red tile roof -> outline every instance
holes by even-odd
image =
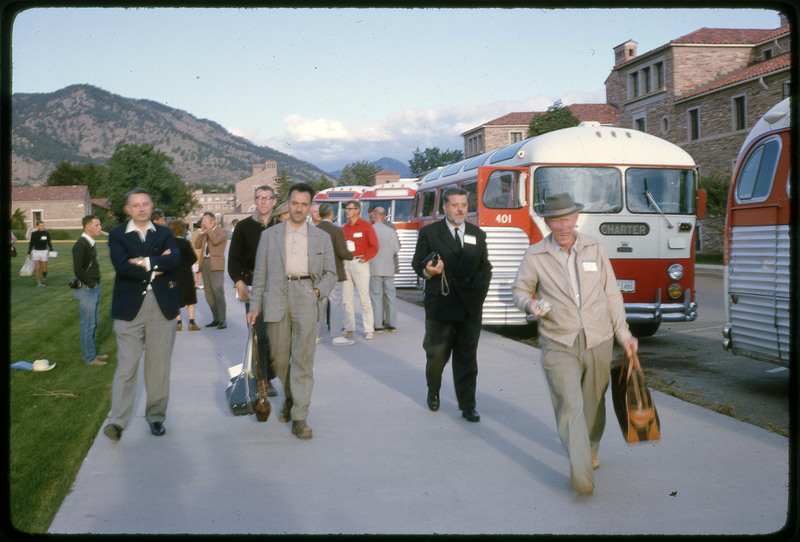
[[[53,187],[12,187],[12,201],[42,201],[65,200],[84,200],[88,194],[88,186],[55,186]]]
[[[694,90],[675,100],[680,101],[714,90],[757,77],[763,76],[789,67],[791,62],[791,55],[788,53],[781,55],[746,68],[729,75],[725,76],[718,80],[707,85]]]
[[[595,121],[604,124],[618,124],[619,120],[619,111],[609,104],[596,104],[572,104],[567,107],[578,117],[581,122],[588,121]],[[543,114],[546,112],[513,112],[492,120],[485,123],[480,126],[528,126],[534,116]],[[477,128],[474,128],[463,133],[469,132]]]

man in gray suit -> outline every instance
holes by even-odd
[[[247,314],[247,321],[252,324],[260,312],[266,324],[271,347],[271,357],[286,397],[280,415],[280,422],[292,421],[292,433],[303,439],[311,438],[313,434],[306,421],[314,382],[313,369],[317,333],[318,299],[329,295],[337,280],[337,275],[331,238],[328,234],[306,221],[315,191],[306,183],[297,183],[289,189],[289,219],[264,231],[261,236],[257,250],[251,298],[251,310]]]
[[[375,257],[370,260],[370,296],[374,315],[375,333],[382,333],[385,326],[387,332],[395,332],[397,319],[395,303],[396,299],[396,291],[394,282],[395,266],[395,259],[400,249],[399,239],[396,231],[385,223],[386,212],[383,207],[377,206],[373,211],[373,225],[379,244],[379,250]]]

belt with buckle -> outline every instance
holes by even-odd
[[[307,279],[311,279],[311,276],[307,275],[302,275],[304,276],[287,276],[286,279],[287,281],[298,280],[296,281]]]

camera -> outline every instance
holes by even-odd
[[[439,256],[438,252],[432,252],[424,259],[422,263],[422,267],[424,268],[426,267],[428,262],[430,262],[434,266],[438,265],[439,260]]]

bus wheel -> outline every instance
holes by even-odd
[[[636,324],[632,323],[628,325],[631,332],[634,336],[638,338],[645,337],[649,337],[655,334],[659,327],[661,322],[652,322],[648,323],[640,323]]]

